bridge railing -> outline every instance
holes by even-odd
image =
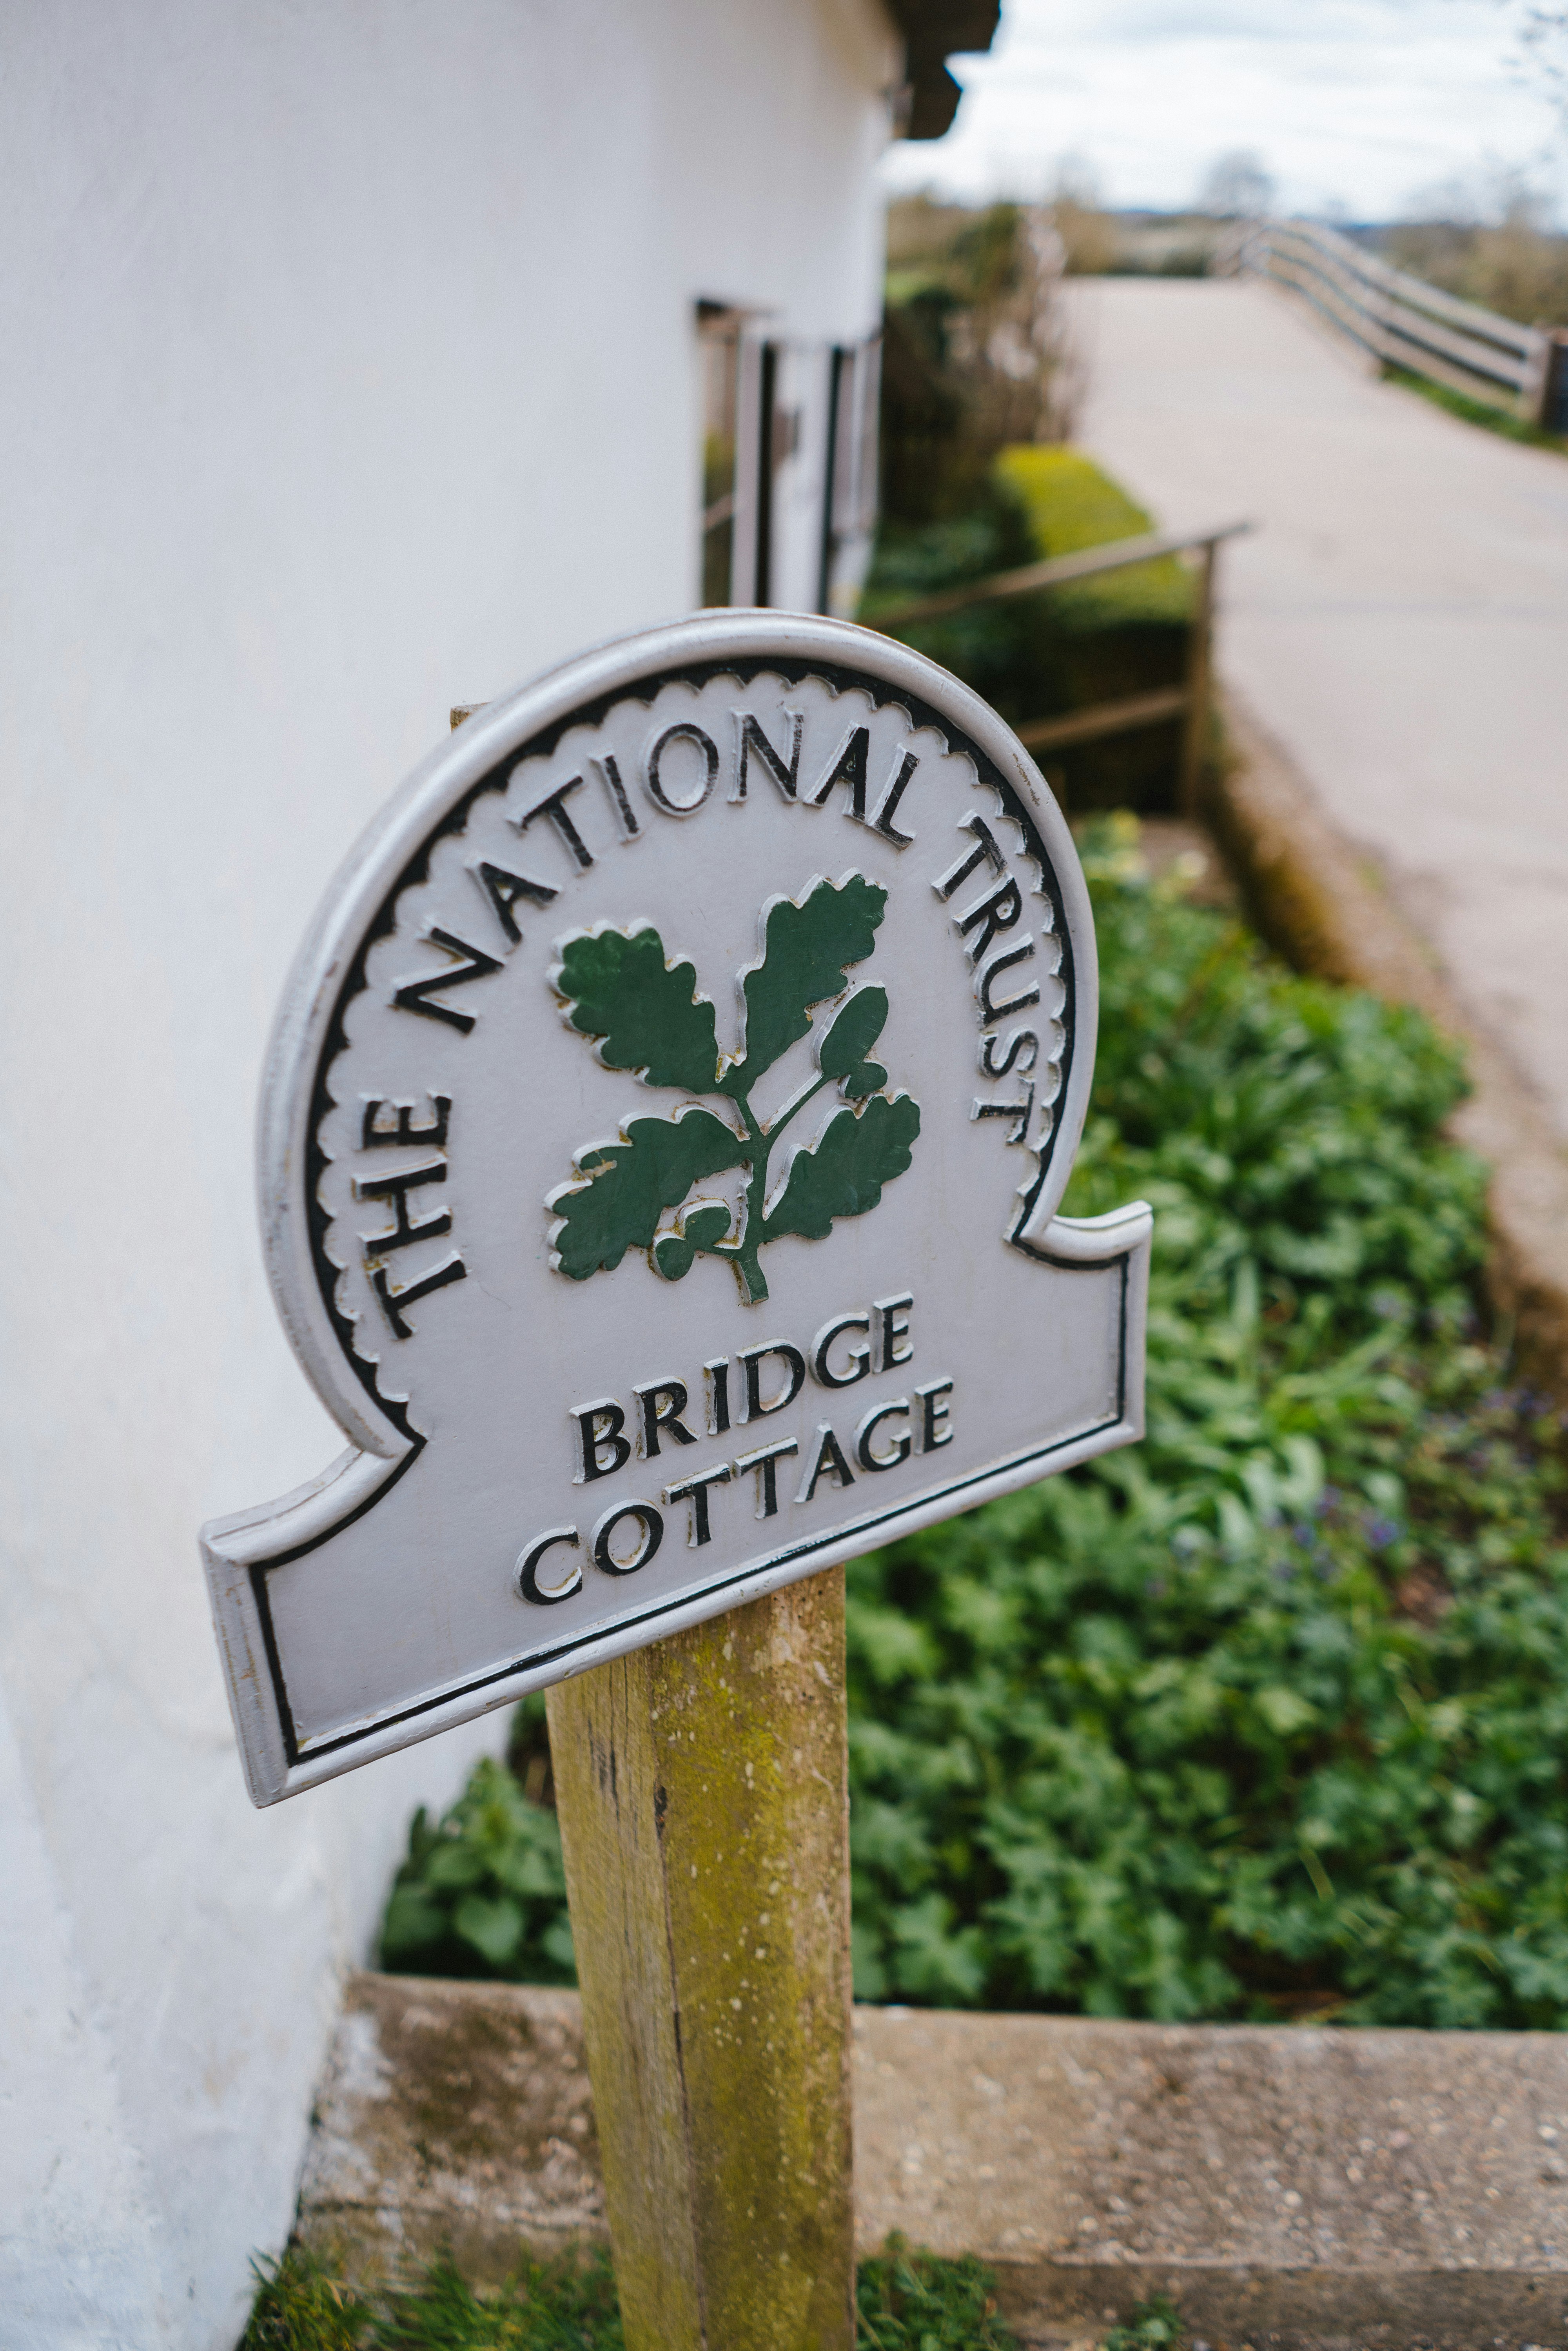
[[[1553,330],[1521,324],[1448,294],[1383,262],[1333,229],[1304,221],[1264,222],[1240,231],[1216,264],[1222,272],[1266,275],[1299,295],[1375,363],[1404,369],[1549,430],[1568,431],[1568,346]]]
[[[1183,684],[1115,699],[1023,724],[1015,730],[1024,747],[1046,754],[1179,717],[1184,722],[1177,804],[1186,814],[1195,810],[1208,745],[1212,684],[1212,643],[1218,554],[1221,544],[1253,528],[1249,522],[1239,521],[1205,531],[1139,535],[987,577],[956,588],[867,614],[863,624],[888,634],[982,604],[1040,592],[1120,569],[1189,553],[1196,557],[1195,595]]]

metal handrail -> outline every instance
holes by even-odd
[[[940,617],[973,604],[999,601],[1069,583],[1087,577],[1200,548],[1211,549],[1222,541],[1252,531],[1254,524],[1239,521],[1202,532],[1145,534],[996,574],[950,591],[914,601],[864,617],[862,624],[882,632],[918,621]]]
[[[1207,751],[1209,722],[1215,570],[1219,545],[1255,528],[1251,522],[1239,521],[1201,532],[1145,534],[997,574],[952,590],[885,610],[862,623],[882,632],[983,604],[1040,591],[1096,575],[1198,549],[1197,603],[1189,631],[1185,684],[1029,722],[1016,730],[1022,744],[1032,751],[1060,751],[1114,734],[1182,718],[1180,805],[1186,814],[1196,811]]]

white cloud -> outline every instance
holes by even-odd
[[[1004,0],[1003,27],[991,55],[954,61],[967,92],[955,131],[942,142],[895,147],[884,169],[893,189],[931,185],[967,197],[1043,193],[1068,152],[1092,162],[1112,204],[1169,206],[1188,202],[1215,154],[1244,146],[1257,151],[1278,179],[1285,209],[1343,208],[1354,217],[1388,217],[1417,187],[1503,165],[1524,168],[1562,206],[1568,198],[1568,162],[1561,124],[1543,88],[1520,79],[1511,37],[1514,20],[1500,0]]]

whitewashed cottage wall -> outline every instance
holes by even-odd
[[[244,1798],[196,1564],[198,1521],[279,1494],[324,1468],[340,1445],[288,1354],[264,1284],[252,1203],[252,1109],[265,1036],[288,960],[328,873],[458,701],[483,699],[595,639],[687,610],[695,599],[700,437],[694,304],[702,298],[771,311],[787,335],[852,342],[875,328],[882,254],[873,180],[903,55],[879,0],[12,0],[0,83],[0,767],[6,799],[0,909],[5,1197],[0,1714],[0,2338],[9,2346],[228,2346],[242,2323],[248,2255],[287,2233],[314,2080],[343,1966],[364,1959],[413,1805],[445,1802],[498,1729],[453,1735],[261,1815]]]

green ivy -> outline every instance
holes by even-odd
[[[1506,1357],[1478,1326],[1473,1301],[1485,1245],[1483,1169],[1440,1134],[1464,1083],[1458,1057],[1417,1015],[1288,974],[1238,925],[1146,883],[1128,823],[1103,824],[1084,843],[1101,947],[1103,1008],[1092,1113],[1066,1205],[1088,1215],[1143,1196],[1156,1207],[1145,1442],[852,1565],[849,1610],[855,1980],[862,1998],[1176,2019],[1312,2017],[1349,2023],[1560,2028],[1568,2021],[1568,1604],[1560,1425],[1542,1402],[1509,1387]],[[559,1980],[569,1953],[553,1818],[489,1764],[438,1830],[421,1821],[388,1917],[388,1963]],[[531,1702],[532,1775],[542,1773],[542,1707]]]
[[[860,1562],[849,1569],[856,1985],[862,1998],[1179,2019],[1299,2015],[1428,2026],[1558,2026],[1568,2018],[1568,1555],[1561,1546],[1558,1429],[1542,1405],[1503,1389],[1501,1358],[1478,1334],[1469,1301],[1483,1247],[1483,1171],[1438,1134],[1463,1082],[1456,1057],[1416,1015],[1283,973],[1239,927],[1144,885],[1125,831],[1110,827],[1088,843],[1104,981],[1094,1113],[1067,1206],[1090,1214],[1140,1195],[1156,1206],[1145,1443]]]
[[[462,1795],[435,1825],[421,1806],[412,1825],[408,1855],[397,1876],[382,1925],[380,1951],[382,1966],[392,1971],[552,1983],[576,1981],[559,1827],[553,1810],[530,1799],[514,1771],[499,1761],[485,1758],[476,1768]],[[531,1719],[542,1730],[542,1705],[536,1700]]]

